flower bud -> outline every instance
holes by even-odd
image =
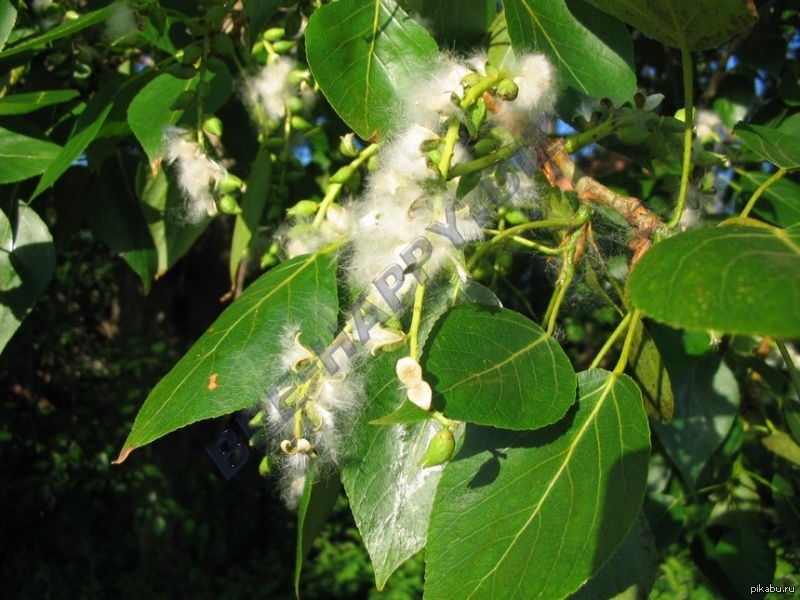
[[[455,448],[455,440],[453,434],[449,429],[445,428],[438,432],[431,441],[422,459],[419,464],[420,467],[427,468],[433,467],[444,464],[451,458]]]

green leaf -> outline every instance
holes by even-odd
[[[775,555],[768,542],[768,538],[763,533],[748,527],[732,529],[721,538],[716,547],[716,559],[726,576],[743,597],[755,582],[772,582],[775,571]],[[750,594],[750,597],[763,598],[765,593]]]
[[[281,5],[281,0],[243,0],[242,4],[248,19],[248,25],[247,29],[249,41],[251,45],[259,38],[269,19]]]
[[[386,416],[370,421],[371,425],[389,425],[411,423],[428,420],[434,418],[432,412],[423,410],[412,402],[406,399],[398,408]]]
[[[178,110],[170,110],[170,106],[181,93],[195,89],[197,82],[197,78],[184,80],[167,73],[162,73],[143,88],[130,104],[128,111],[128,121],[134,134],[141,144],[151,163],[163,154],[163,139],[166,127],[173,125],[179,120],[184,111]]]
[[[85,214],[89,227],[94,235],[108,245],[111,250],[121,256],[141,279],[145,292],[148,294],[158,268],[158,256],[138,199],[129,187],[120,183],[128,180],[128,173],[122,170],[122,165],[115,161],[106,161],[99,176],[90,183]]]
[[[269,188],[271,177],[271,164],[270,151],[262,147],[259,151],[253,163],[247,183],[247,187],[241,202],[242,213],[236,217],[231,247],[230,266],[230,274],[232,286],[236,286],[239,269],[245,267],[252,257],[252,243],[265,205],[269,196]],[[239,267],[244,260],[244,265]]]
[[[758,155],[779,167],[791,169],[800,167],[800,136],[791,133],[757,125],[753,125],[739,122],[734,129],[734,133],[741,138],[745,145]]]
[[[425,597],[431,600],[458,598],[561,598],[577,590],[586,580],[598,572],[625,539],[639,513],[646,486],[650,436],[640,391],[630,378],[600,370],[578,373],[579,400],[563,420],[548,428],[530,432],[515,432],[468,425],[463,446],[446,468],[436,496],[428,538]]]
[[[55,183],[95,138],[113,107],[117,90],[116,86],[106,86],[93,96],[86,108],[77,120],[70,138],[54,160],[48,165],[31,197],[32,200]]]
[[[557,342],[536,324],[518,313],[504,309],[489,309],[466,305],[452,309],[433,329],[430,345],[420,361],[434,389],[444,400],[443,411],[448,418],[517,430],[539,428],[561,419],[575,400],[576,378],[568,358]]]
[[[10,95],[0,98],[0,115],[17,115],[30,113],[45,107],[69,101],[79,96],[79,91],[68,89],[66,90],[60,90],[44,91]]]
[[[333,339],[327,327],[336,322],[338,308],[335,265],[329,257],[322,255],[306,255],[283,263],[258,279],[223,313],[149,395],[138,415],[118,461],[123,461],[130,451],[189,424],[258,405],[265,398],[265,392],[280,374],[281,334],[290,324],[296,324],[306,338],[327,344]]]
[[[758,19],[753,0],[588,0],[588,2],[637,28],[643,33],[665,44],[678,48],[686,47],[691,50],[705,50],[717,47],[738,33],[752,26]]]
[[[86,28],[101,22],[109,16],[114,7],[111,5],[98,10],[82,15],[76,19],[69,20],[41,35],[26,41],[0,52],[0,60],[29,50],[36,49],[49,42],[63,38],[78,32]]]
[[[157,255],[157,270],[155,274],[156,279],[168,271],[191,247],[212,220],[210,216],[193,225],[181,216],[186,214],[186,200],[177,186],[171,185],[162,166],[154,176],[147,165],[142,164],[139,168],[138,181],[140,207],[145,218]]]
[[[489,30],[489,39],[488,58],[489,62],[499,69],[507,68],[513,55],[512,44],[508,32],[508,27],[504,11],[500,11],[496,16]]]
[[[458,46],[466,46],[481,40],[486,33],[496,14],[496,2],[492,0],[421,0],[419,8],[420,16],[432,31],[439,42],[443,47]]]
[[[16,22],[17,12],[16,8],[13,6],[10,0],[0,0],[0,51],[4,48],[10,34],[13,29]]]
[[[597,599],[634,600],[646,599],[658,573],[659,558],[654,539],[645,515],[641,512],[631,530],[615,553],[599,572],[574,594],[570,596],[570,600],[593,600]]]
[[[425,546],[429,519],[437,486],[442,473],[442,467],[424,468],[418,466],[430,442],[441,426],[434,421],[428,420],[401,425],[379,426],[370,423],[392,411],[404,402],[395,372],[396,361],[407,354],[407,350],[399,350],[391,353],[382,353],[373,361],[366,382],[366,402],[363,410],[358,416],[350,434],[350,446],[342,463],[342,479],[358,529],[362,536],[374,569],[377,587],[381,590],[391,574],[404,562]]]
[[[788,338],[800,337],[800,226],[783,230],[766,227],[733,225],[684,232],[655,245],[636,265],[627,282],[628,298],[646,315],[675,327],[744,334],[757,334]]]
[[[559,113],[568,123],[581,102],[588,100],[595,102],[600,98],[610,98],[617,106],[630,99],[637,90],[634,69],[632,42],[630,35],[622,23],[585,3],[572,0],[508,0],[504,3],[509,35],[516,53],[536,51],[545,53],[559,72],[562,96],[559,102]]]
[[[739,402],[739,387],[734,375],[718,355],[708,355],[696,361],[687,369],[673,375],[672,388],[675,395],[675,409],[672,422],[667,426],[654,421],[652,425],[673,464],[677,467],[690,489],[694,489],[702,469],[725,438],[733,425]]]
[[[33,209],[19,201],[10,217],[0,210],[0,353],[4,348],[10,339],[48,284],[55,267],[55,251],[51,235],[46,225]]]
[[[306,32],[306,49],[309,66],[322,91],[336,112],[361,138],[369,140],[386,139],[396,133],[402,121],[402,95],[406,86],[414,85],[430,65],[438,50],[436,43],[425,30],[412,19],[392,0],[341,0],[322,6],[315,11],[309,20]]]
[[[298,507],[297,542],[294,580],[296,596],[300,598],[299,588],[304,560],[334,507],[342,487],[337,473],[327,473],[319,478],[317,474],[317,461],[311,461],[306,478],[306,485]]]
[[[60,146],[48,141],[26,136],[4,128],[0,127],[0,184],[11,183],[24,180],[40,174],[45,171],[62,150]]]
[[[756,203],[752,212],[780,227],[788,227],[800,223],[800,185],[785,176],[768,187],[762,196]],[[747,172],[743,177],[741,181],[743,189],[753,193],[761,184],[769,178],[769,174],[758,172]]]
[[[195,89],[200,81],[198,77],[186,80],[178,78],[168,73],[162,73],[146,85],[133,100],[128,109],[128,120],[133,133],[139,141],[148,157],[149,161],[153,162],[163,154],[163,137],[167,127],[174,125],[184,118],[190,122],[197,110],[171,110],[172,103],[183,93]],[[224,105],[231,93],[231,75],[227,70],[216,74],[209,70],[205,81],[211,85],[211,92],[204,102],[204,109],[209,115]]]
[[[796,465],[800,465],[800,446],[794,441],[790,435],[782,431],[776,430],[766,437],[762,439],[762,444],[772,452]]]
[[[627,364],[632,368],[636,378],[640,385],[648,415],[655,417],[665,424],[671,421],[674,409],[674,399],[668,373],[663,363],[658,349],[640,320],[635,329]]]

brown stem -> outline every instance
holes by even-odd
[[[665,225],[658,216],[649,211],[637,198],[623,196],[613,191],[580,170],[572,158],[564,149],[560,148],[552,155],[551,160],[558,168],[564,177],[571,181],[580,200],[585,202],[601,204],[619,213],[634,230],[634,239],[630,246],[634,251],[634,263],[651,245],[650,239],[654,233],[666,233],[667,229]]]

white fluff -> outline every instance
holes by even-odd
[[[266,65],[254,76],[245,80],[245,93],[247,101],[253,105],[260,105],[270,121],[278,121],[284,118],[287,112],[287,105],[294,97],[299,97],[305,107],[309,107],[313,102],[314,97],[313,92],[292,81],[292,73],[297,70],[297,64],[293,59],[282,56]]]
[[[451,100],[454,93],[458,98],[462,98],[465,90],[461,80],[470,73],[470,69],[445,55],[441,55],[438,60],[438,64],[429,76],[422,81],[413,82],[409,87],[405,100],[408,115],[414,122],[430,129],[437,129],[443,121],[452,116],[461,113],[460,107]]]
[[[209,158],[197,142],[185,139],[181,134],[181,130],[166,133],[167,143],[165,157],[168,164],[174,165],[177,171],[178,182],[182,190],[185,200],[185,217],[188,222],[194,224],[198,223],[208,216],[213,216],[217,214],[216,204],[211,191],[228,174],[225,168],[215,161]]]
[[[556,98],[555,71],[547,58],[541,54],[528,54],[519,57],[508,65],[507,71],[517,74],[512,78],[520,90],[515,101],[501,102],[496,117],[512,134],[518,134],[545,113],[553,110]]]

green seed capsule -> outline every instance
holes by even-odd
[[[285,34],[284,28],[271,28],[262,33],[262,37],[265,41],[270,42],[274,42],[282,38]]]
[[[299,116],[291,116],[291,124],[292,128],[301,131],[306,130],[311,128],[313,126],[307,120]]]
[[[434,467],[446,463],[451,457],[455,448],[455,440],[453,434],[449,429],[445,428],[438,432],[431,441],[419,465],[424,468]]]
[[[223,131],[223,125],[220,119],[212,116],[205,119],[203,125],[203,129],[210,134],[217,136],[221,136]]]
[[[637,145],[642,143],[650,137],[650,132],[638,126],[630,126],[628,127],[624,127],[617,131],[616,134],[619,140],[626,145]]]
[[[480,157],[488,154],[492,152],[498,148],[499,144],[496,140],[492,139],[485,138],[480,140],[474,145],[473,149],[476,156]]]
[[[529,218],[522,211],[514,209],[507,212],[505,218],[506,222],[512,225],[519,225],[528,222]]]
[[[302,200],[293,206],[287,209],[287,214],[292,217],[309,217],[314,215],[319,207],[318,203],[312,200]]]
[[[242,210],[239,206],[236,200],[233,196],[229,195],[224,195],[219,199],[218,204],[218,208],[222,213],[227,214],[237,215],[241,214]]]
[[[280,54],[288,52],[293,49],[296,44],[296,42],[292,40],[281,40],[273,43],[273,48],[276,52]]]
[[[277,265],[280,261],[280,260],[276,253],[268,253],[263,255],[261,259],[260,265],[262,269],[265,269]]]
[[[236,176],[230,173],[228,173],[225,177],[220,180],[217,185],[218,190],[224,194],[229,194],[238,191],[242,188],[243,184],[242,180]]]
[[[516,99],[519,91],[517,84],[513,81],[509,79],[504,79],[498,83],[497,93],[503,100],[512,101]]]
[[[462,78],[462,84],[466,87],[477,85],[482,79],[481,75],[477,73],[472,72]]]

